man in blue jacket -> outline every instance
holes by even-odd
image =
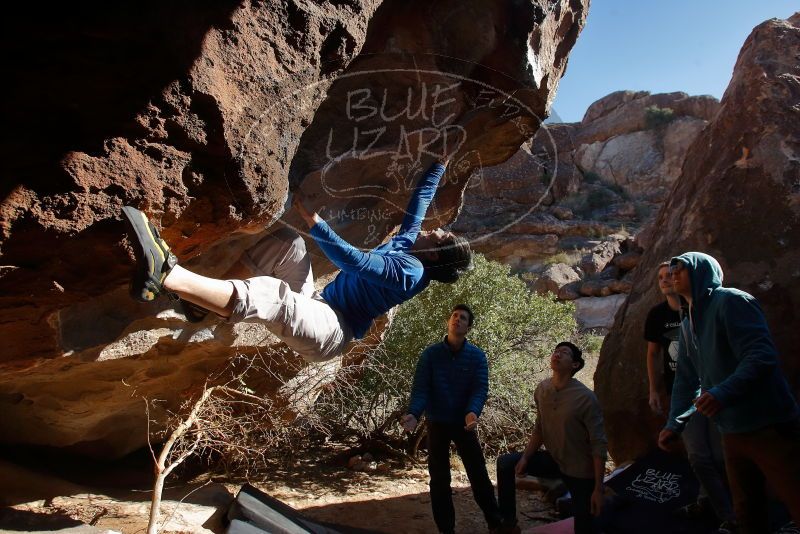
[[[777,352],[761,308],[754,297],[736,289],[722,287],[723,274],[719,262],[705,253],[689,252],[671,259],[674,289],[688,303],[688,312],[682,323],[678,362],[669,418],[659,437],[659,446],[668,451],[694,410],[711,418],[721,431],[727,472],[736,515],[743,532],[750,533],[768,532],[765,480],[788,507],[796,524],[800,524],[800,410],[780,369]]]
[[[386,243],[368,252],[362,251],[342,240],[318,213],[308,213],[298,196],[294,205],[309,227],[309,232],[326,255],[342,272],[320,292],[315,292],[310,261],[302,238],[288,228],[269,235],[241,256],[240,266],[247,275],[225,280],[205,277],[181,267],[155,227],[141,211],[128,206],[122,209],[137,260],[137,269],[130,285],[133,298],[146,302],[166,293],[199,306],[233,322],[243,321],[260,322],[298,354],[310,361],[326,360],[342,353],[351,341],[364,336],[374,319],[424,290],[432,280],[454,283],[471,262],[471,249],[466,240],[442,229],[423,231],[421,226],[453,150],[444,153],[421,178],[412,195],[398,234]]]
[[[492,484],[487,472],[484,455],[475,430],[488,394],[488,365],[484,351],[465,340],[474,320],[474,315],[468,306],[460,304],[453,308],[447,323],[447,334],[443,340],[426,348],[421,355],[416,368],[408,413],[401,421],[405,430],[412,432],[424,411],[428,422],[428,462],[432,511],[438,530],[443,533],[453,533],[455,525],[455,513],[452,499],[449,455],[450,443],[454,442],[467,473],[475,500],[483,512],[490,530],[500,527],[500,515]]]

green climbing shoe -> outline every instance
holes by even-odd
[[[158,231],[142,211],[126,205],[122,211],[124,220],[128,227],[128,234],[134,249],[137,264],[135,272],[130,285],[130,293],[133,298],[142,302],[151,302],[160,294],[175,295],[166,291],[163,286],[163,282],[169,272],[177,263],[177,258],[171,253],[168,245],[160,236]]]

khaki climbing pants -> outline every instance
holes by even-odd
[[[285,227],[270,234],[243,253],[239,260],[259,276],[243,280],[229,280],[235,287],[233,312],[229,320],[234,323],[244,321],[262,323],[288,346],[305,359],[312,362],[328,360],[342,353],[353,338],[353,333],[340,312],[329,305],[315,289],[310,259],[303,239],[292,229]]]

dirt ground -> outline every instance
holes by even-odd
[[[347,470],[347,460],[355,451],[343,445],[330,444],[304,453],[293,465],[271,468],[247,480],[234,481],[199,477],[191,482],[168,480],[164,495],[161,533],[223,533],[225,528],[222,516],[243,483],[248,482],[317,521],[336,524],[343,533],[421,533],[436,532],[430,508],[427,470],[424,463],[410,464],[384,458],[375,453],[381,469],[368,473]],[[82,458],[51,457],[34,451],[0,451],[0,534],[7,531],[48,531],[88,524],[101,530],[137,534],[146,532],[152,486],[152,461],[146,452],[112,464],[101,464]],[[456,513],[456,532],[467,534],[488,532],[483,516],[473,499],[468,481],[459,460],[455,457],[451,460],[453,496]],[[558,518],[539,492],[520,490],[517,501],[518,519],[524,531]],[[591,387],[597,357],[593,354],[577,377]],[[487,464],[491,479],[495,479],[493,460]]]
[[[268,476],[249,480],[253,485],[317,521],[340,525],[343,532],[418,533],[437,532],[431,516],[427,471],[424,465],[403,466],[398,463],[388,464],[383,472],[363,473],[348,470],[346,466],[347,451],[331,449],[307,455],[314,458],[287,468],[276,468]],[[0,530],[53,530],[87,524],[102,530],[134,534],[145,532],[149,510],[150,483],[149,464],[130,465],[102,470],[103,474],[84,471],[77,477],[70,475],[74,468],[66,469],[62,478],[27,466],[0,461],[0,480],[4,481],[0,500]],[[165,491],[163,532],[224,532],[222,515],[241,484],[213,482],[182,483],[173,481]],[[467,479],[458,460],[453,459],[453,497],[457,519],[457,532],[468,533],[488,532],[483,517],[473,499]],[[554,512],[535,492],[521,491],[518,500],[520,522],[524,528],[556,520]],[[102,479],[116,481],[112,486],[93,484]]]
[[[303,512],[313,519],[376,532],[391,533],[422,533],[437,532],[432,518],[428,488],[428,473],[424,465],[419,466],[394,468],[384,473],[369,473],[345,472],[335,469],[318,471],[309,478],[298,472],[287,482],[258,484],[260,488]],[[452,482],[457,532],[476,533],[488,531],[483,515],[474,500],[463,467],[455,457],[452,461]],[[555,520],[556,516],[552,508],[543,502],[538,493],[522,491],[518,500],[520,521],[524,528]],[[490,475],[494,481],[494,470],[490,468]]]

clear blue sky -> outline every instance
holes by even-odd
[[[653,93],[683,91],[691,95],[708,94],[720,98],[728,84],[739,51],[744,41],[755,26],[770,18],[787,18],[800,9],[800,1],[781,0],[592,0],[587,23],[570,55],[566,75],[562,78],[553,108],[565,122],[579,121],[591,103],[612,92],[624,89],[649,91]]]

